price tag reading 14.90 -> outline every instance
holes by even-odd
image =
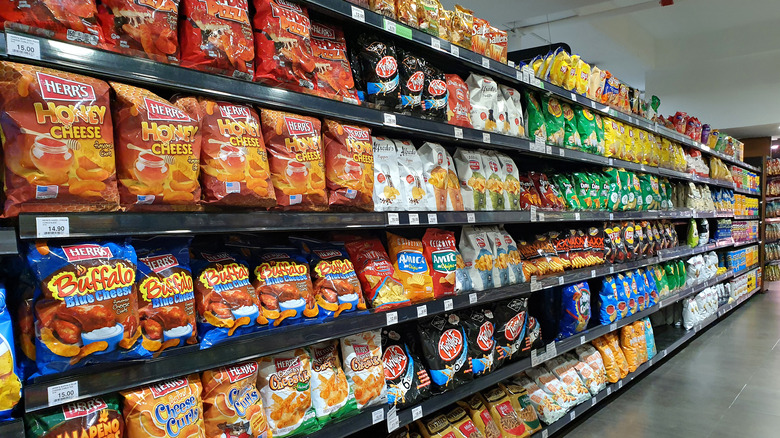
[[[69,217],[36,217],[36,238],[54,238],[69,237]]]

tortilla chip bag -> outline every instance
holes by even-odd
[[[306,350],[302,348],[263,357],[258,361],[259,369],[257,384],[261,394],[271,437],[280,438],[296,435],[304,435],[313,431],[318,427],[311,399],[311,381],[312,373],[310,356]]]
[[[397,274],[403,285],[407,295],[413,303],[417,303],[427,301],[434,298],[433,280],[430,275],[430,269],[427,261],[423,253],[423,244],[421,240],[413,239],[407,239],[389,232],[387,234],[389,254]]]
[[[202,398],[204,410],[203,415],[205,426],[205,437],[225,437],[264,438],[268,437],[268,428],[261,398],[256,383],[259,368],[257,361],[249,361],[202,372],[201,377],[203,388]]]
[[[341,351],[344,362],[344,371],[357,403],[358,410],[369,406],[382,405],[387,403],[386,387],[381,345],[381,330],[373,330],[341,338]]]
[[[124,398],[123,414],[126,424],[128,438],[147,438],[151,436],[161,438],[195,438],[204,436],[203,406],[201,399],[202,386],[197,373],[182,377],[166,380],[132,390],[120,392]]]
[[[118,395],[109,395],[68,403],[25,415],[25,433],[21,435],[31,438],[46,438],[70,436],[85,437],[92,436],[97,437],[99,433],[106,438],[121,438],[125,435],[125,421],[122,415],[121,404]]]
[[[308,347],[311,356],[312,364],[311,390],[312,394],[312,402],[318,421],[323,422],[345,418],[357,413],[357,403],[351,387],[348,382],[339,358],[339,343],[336,339],[318,343]]]
[[[278,207],[284,210],[322,211],[327,209],[327,201],[325,175],[325,167],[320,129],[321,125],[318,119],[279,111],[263,109],[261,113],[263,136],[269,155],[269,165]]]
[[[359,278],[366,301],[375,309],[389,309],[407,306],[411,303],[402,283],[396,273],[393,265],[381,241],[375,238],[346,242],[345,247],[354,265]]]
[[[324,143],[326,167],[326,183],[328,191],[328,202],[330,207],[352,210],[373,211],[373,180],[374,176],[373,163],[373,148],[370,129],[354,125],[346,125],[334,120],[325,119]]]

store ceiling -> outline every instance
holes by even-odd
[[[655,0],[490,0],[444,0],[442,4],[451,9],[457,2],[476,11],[478,15],[505,29],[515,29],[509,36],[510,50],[539,46],[552,42],[566,42],[585,59],[607,69],[626,82],[661,97],[661,113],[667,115],[679,110],[698,116],[703,121],[739,137],[780,136],[780,25],[780,0],[675,0],[672,6],[663,7]]]

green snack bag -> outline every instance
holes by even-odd
[[[575,108],[575,115],[582,145],[584,151],[591,153],[597,153],[598,149],[598,141],[595,126],[595,119],[593,114],[589,109],[579,106]]]
[[[659,190],[661,185],[658,177],[654,175],[650,175],[650,183],[654,204],[654,208],[659,210],[663,208],[661,208],[661,204],[662,198]]]
[[[607,211],[620,211],[621,205],[621,183],[618,170],[614,168],[606,168],[604,171],[604,175],[609,185],[608,194]]]
[[[631,178],[631,187],[630,187],[634,194],[634,198],[636,201],[636,205],[633,211],[643,211],[644,203],[642,195],[642,191],[639,177],[636,173],[630,172]]]
[[[602,173],[597,174],[602,186],[601,190],[599,195],[601,199],[602,210],[609,210],[610,186],[611,186],[610,179],[606,174]]]
[[[639,175],[640,181],[641,196],[643,201],[643,211],[654,210],[658,209],[655,200],[653,193],[653,189],[652,176],[647,174],[643,174]]]
[[[572,174],[572,181],[577,197],[579,198],[583,208],[589,210],[593,208],[592,199],[590,195],[590,180],[587,174],[582,172],[576,172]]]
[[[675,290],[678,286],[676,271],[676,264],[672,262],[668,262],[663,265],[667,280],[670,290]]]
[[[692,248],[698,247],[699,237],[697,227],[695,220],[691,219],[688,226],[687,241],[687,245]]]
[[[633,181],[631,174],[624,169],[620,168],[618,170],[621,186],[621,190],[620,194],[621,198],[621,207],[620,211],[633,211],[636,207],[636,200],[634,191],[631,188]]]
[[[580,150],[582,149],[582,144],[578,130],[574,112],[570,105],[567,102],[562,104],[564,120],[564,146],[569,149]]]
[[[564,144],[564,120],[563,111],[560,103],[556,97],[544,95],[542,98],[542,106],[547,132],[547,143],[552,145],[561,146]]]
[[[525,101],[526,101],[525,110],[525,119],[528,126],[526,131],[532,142],[536,138],[543,138],[546,142],[547,134],[544,113],[543,113],[537,96],[533,92],[524,91]]]
[[[563,198],[566,202],[568,209],[573,210],[579,210],[583,209],[582,203],[577,195],[575,188],[567,176],[563,174],[557,174],[552,176],[552,180],[558,187]]]
[[[603,208],[601,201],[601,180],[597,173],[588,173],[588,178],[590,182],[590,189],[589,193],[591,200],[592,210],[602,210]]]
[[[678,282],[678,287],[683,287],[686,285],[687,281],[687,274],[685,262],[682,260],[677,260]]]
[[[597,141],[597,153],[603,156],[606,154],[605,139],[604,129],[604,125],[603,121],[601,117],[598,113],[594,113],[595,126]]]
[[[122,405],[117,395],[104,395],[85,400],[43,410],[25,415],[26,437],[97,437],[100,430],[102,437],[124,436],[125,424],[122,409]],[[195,414],[191,420],[195,422],[201,414],[198,397],[198,405],[190,408]],[[164,403],[159,406],[168,407]],[[178,420],[184,422],[183,418]]]

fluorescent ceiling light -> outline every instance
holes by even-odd
[[[772,145],[771,148],[773,150],[775,150],[779,148],[780,146],[780,145]]]

